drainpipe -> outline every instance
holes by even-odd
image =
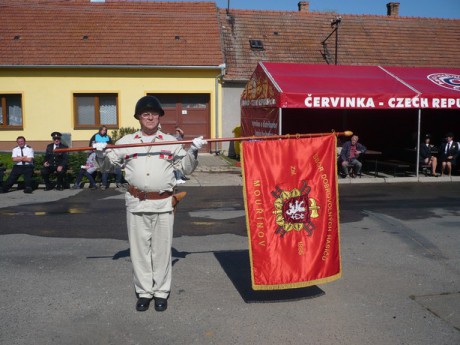
[[[282,118],[283,120],[282,113],[282,109],[281,107],[277,108],[279,109],[278,115],[279,129],[278,135],[282,135]]]
[[[219,104],[220,106],[219,99],[219,80],[225,75],[225,71],[226,65],[225,63],[219,65],[220,70],[220,74],[215,77],[215,136],[216,138],[220,137],[219,134]],[[210,153],[215,153],[217,156],[220,152],[220,146],[219,148],[220,143],[219,142],[215,142],[215,151],[210,150]]]
[[[419,167],[420,161],[419,163],[420,145],[421,136],[420,138],[421,130],[421,108],[419,108],[418,111],[418,118],[417,133],[417,137],[416,156],[416,174],[417,180],[419,177]]]

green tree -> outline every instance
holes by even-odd
[[[111,138],[114,143],[124,136],[128,134],[130,134],[134,133],[138,131],[139,130],[133,127],[121,127],[121,128],[117,130],[113,130],[110,135]]]

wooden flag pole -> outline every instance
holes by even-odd
[[[202,139],[209,143],[212,142],[240,141],[261,140],[288,139],[306,138],[311,137],[315,137],[333,134],[337,136],[349,136],[353,135],[353,131],[345,131],[343,132],[317,133],[303,134],[293,134],[295,135],[288,134],[284,135],[264,136],[237,137],[227,138],[216,138]],[[106,149],[118,148],[139,147],[149,146],[168,145],[189,144],[193,143],[193,140],[182,140],[180,141],[164,141],[160,142],[140,143],[129,144],[111,145],[107,145]],[[81,147],[79,148],[63,148],[54,150],[55,153],[69,152],[88,151],[96,150],[92,147]]]

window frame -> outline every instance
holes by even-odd
[[[103,125],[109,129],[119,129],[119,100],[118,93],[114,92],[106,92],[96,93],[92,92],[90,93],[80,92],[73,92],[73,106],[74,128],[75,130],[82,129],[97,129]],[[78,97],[94,97],[95,112],[94,116],[95,124],[79,124],[78,119],[78,103],[77,101]],[[116,124],[107,124],[101,123],[100,106],[100,96],[115,96],[116,116]]]
[[[23,94],[21,93],[0,93],[0,101],[2,112],[1,111],[0,116],[3,120],[3,123],[0,123],[0,130],[22,130],[24,127],[24,119]],[[21,125],[9,125],[8,122],[8,115],[7,110],[8,112],[7,103],[7,97],[10,96],[20,97],[21,117]]]

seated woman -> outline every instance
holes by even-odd
[[[453,140],[454,136],[453,133],[450,132],[446,134],[446,142],[441,145],[440,152],[440,160],[442,165],[441,176],[443,176],[447,168],[448,176],[451,176],[452,169],[452,165],[455,165],[456,161],[459,151],[459,144]]]
[[[96,154],[93,150],[89,155],[84,166],[81,166],[81,168],[78,175],[74,185],[72,188],[75,189],[80,189],[81,187],[81,181],[84,175],[87,177],[90,183],[90,189],[97,189],[97,186],[95,181],[92,175],[96,170],[97,169],[95,165],[95,162]]]
[[[421,164],[427,165],[431,166],[432,170],[432,176],[436,176],[437,161],[437,157],[432,154],[433,144],[432,146],[430,142],[431,138],[431,135],[426,133],[424,141],[420,146],[420,155],[419,160]]]

